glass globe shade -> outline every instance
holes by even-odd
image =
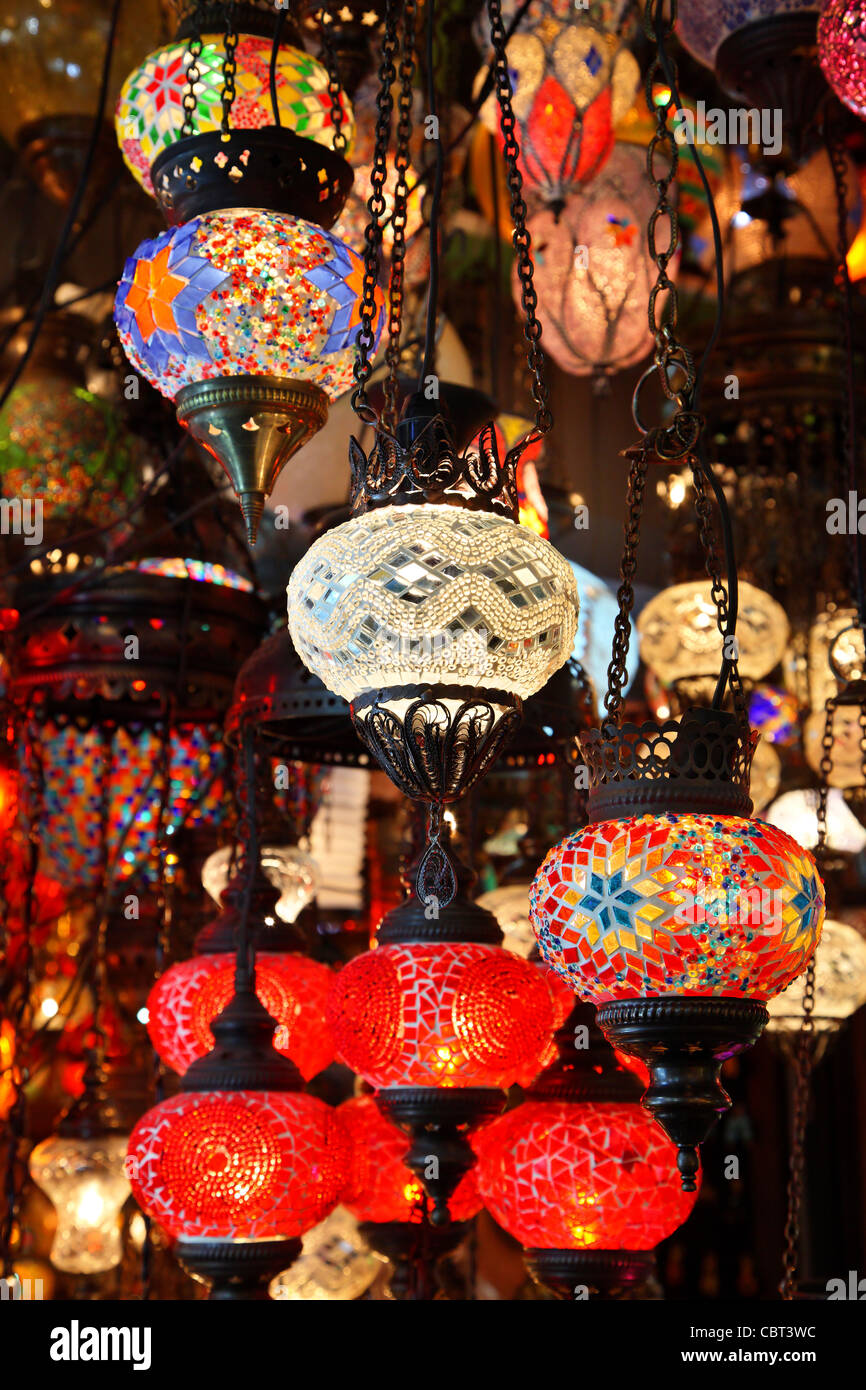
[[[831,725],[832,741],[831,756],[832,768],[828,776],[829,787],[846,789],[863,786],[866,781],[863,774],[863,756],[860,746],[860,706],[838,706],[834,712]],[[820,774],[823,751],[822,745],[826,724],[826,714],[824,710],[817,710],[810,714],[805,721],[803,732],[803,743],[806,760],[815,772]]]
[[[269,1286],[270,1298],[277,1301],[349,1301],[359,1298],[372,1284],[381,1270],[381,1260],[370,1250],[359,1231],[357,1219],[342,1205],[337,1207],[318,1225],[302,1237],[302,1252],[290,1268],[278,1275]]]
[[[476,943],[391,944],[354,958],[336,976],[328,1002],[328,1017],[339,1057],[374,1087],[508,1087],[536,1061],[540,1070],[556,1020],[550,990],[535,966],[499,948]]]
[[[88,1139],[70,1136],[55,1135],[37,1145],[31,1153],[29,1166],[32,1179],[52,1201],[57,1215],[57,1227],[50,1254],[51,1263],[58,1269],[72,1274],[91,1275],[105,1272],[120,1264],[122,1257],[120,1211],[130,1192],[125,1166],[127,1136],[119,1133]]]
[[[611,655],[610,644],[614,621],[619,609],[617,598],[610,586],[574,561],[570,561],[581,597],[581,618],[572,655],[590,677],[599,704],[607,688],[608,669]],[[628,691],[637,673],[640,661],[635,634],[635,622],[629,618],[631,638],[626,661],[626,677],[623,690]]]
[[[350,701],[371,690],[425,684],[460,685],[500,690],[525,698],[537,691],[566,659],[574,641],[579,603],[570,564],[544,539],[505,517],[451,505],[392,506],[369,512],[332,529],[314,543],[292,572],[288,593],[289,628],[300,659],[335,693]],[[397,710],[408,702],[395,697]]]
[[[700,579],[672,586],[660,592],[645,605],[637,619],[641,658],[667,686],[678,680],[711,677],[711,691],[722,660],[722,638],[717,625],[717,610],[712,598],[710,581]],[[783,609],[771,596],[745,581],[740,581],[737,635],[740,676],[751,681],[761,680],[782,660],[788,640],[789,624]]]
[[[866,1002],[866,941],[855,928],[844,922],[833,919],[825,919],[821,942],[816,954],[814,1021],[819,1031],[828,1032],[836,1029]],[[805,978],[801,976],[767,1004],[770,1016],[768,1030],[798,1032],[802,1024]]]
[[[595,178],[608,161],[613,147],[613,127],[630,106],[640,79],[638,64],[628,48],[622,46],[613,32],[591,22],[589,17],[572,11],[565,23],[548,12],[530,31],[518,32],[509,39],[506,49],[524,188],[554,207],[559,207],[570,192]],[[498,99],[493,92],[481,106],[480,119],[503,147]]]
[[[140,472],[146,457],[143,442],[125,429],[114,407],[59,373],[39,372],[38,379],[25,381],[13,388],[0,416],[0,466],[4,497],[28,497],[42,500],[47,520],[53,525],[72,519],[106,525],[122,516],[140,487]]]
[[[781,688],[764,684],[756,686],[749,696],[748,711],[750,725],[761,734],[761,744],[787,745],[797,737],[799,705],[795,695]]]
[[[531,884],[527,882],[513,882],[498,887],[479,896],[477,904],[493,913],[503,933],[503,948],[527,959],[536,944],[529,917],[529,895]],[[518,853],[515,845],[514,853]],[[489,846],[489,840],[484,848]]]
[[[153,197],[150,169],[154,159],[180,139],[185,117],[184,97],[188,90],[187,73],[190,57],[187,41],[174,41],[151,54],[128,75],[121,89],[115,113],[116,134],[125,162],[140,185]],[[276,89],[280,126],[330,148],[335,134],[327,69],[312,56],[286,43],[277,50]],[[235,95],[229,118],[231,129],[243,130],[275,125],[270,89],[271,39],[241,34],[235,50]],[[222,34],[205,34],[196,64],[200,75],[196,84],[190,134],[195,135],[221,130],[225,40]],[[354,135],[352,107],[341,93],[342,131],[350,154]]]
[[[234,994],[235,956],[230,954],[204,954],[172,965],[159,979],[148,996],[148,1033],[160,1059],[182,1076],[193,1062],[210,1052],[215,1044],[210,1025]],[[325,1006],[333,975],[327,966],[299,954],[263,950],[256,953],[256,995],[275,1021],[274,1047],[293,1061],[305,1080],[310,1080],[334,1060],[334,1045],[325,1019]]]
[[[613,1000],[685,995],[764,999],[774,996],[806,968],[820,936],[824,910],[823,887],[811,855],[784,832],[764,822],[726,815],[650,814],[623,820],[595,823],[567,837],[549,853],[537,874],[532,889],[531,916],[543,957],[581,997],[598,1004]]]
[[[122,880],[135,875],[149,881],[156,874],[154,851],[160,814],[162,738],[150,728],[115,730],[111,739],[108,778],[108,808],[105,832],[103,807],[105,743],[101,730],[58,726],[49,722],[41,729],[41,754],[44,772],[44,798],[41,843],[55,879],[68,888],[87,889],[104,876],[106,849],[116,877]],[[207,729],[191,727],[170,734],[169,781],[165,826],[169,838],[185,825],[212,826],[219,824],[227,810],[226,755],[224,743]]]
[[[542,210],[529,218],[535,269],[535,285],[545,350],[562,369],[574,375],[617,371],[642,360],[653,346],[647,323],[647,301],[657,273],[646,246],[646,224],[654,206],[654,192],[646,177],[646,156],[637,146],[618,144],[602,172],[585,191],[570,193],[558,218],[552,210]],[[511,281],[516,305],[520,304],[519,280],[515,270]]]
[[[378,1223],[421,1223],[424,1195],[422,1185],[404,1161],[410,1147],[409,1135],[382,1114],[372,1096],[361,1096],[345,1102],[337,1108],[353,1140],[353,1162],[343,1202],[359,1221]],[[478,1213],[482,1205],[475,1180],[474,1170],[470,1169],[461,1179],[448,1204],[451,1220],[457,1222],[468,1221]]]
[[[676,1230],[688,1217],[697,1199],[697,1192],[682,1192],[676,1169],[676,1148],[638,1103],[528,1101],[485,1125],[472,1138],[478,1158],[477,1178],[484,1203],[498,1222],[527,1249],[649,1250]]]
[[[723,41],[748,24],[775,16],[797,12],[816,11],[819,7],[814,0],[693,0],[678,10],[677,35],[686,50],[707,67],[713,68],[716,54]]]
[[[260,849],[260,862],[266,876],[275,889],[280,890],[280,897],[276,905],[276,915],[283,923],[293,923],[302,911],[315,897],[319,879],[318,868],[314,859],[295,845],[277,846],[269,845]],[[222,893],[230,881],[233,864],[233,846],[227,844],[210,854],[203,864],[201,876],[202,885],[216,903],[220,906]]]
[[[809,703],[813,711],[824,711],[827,699],[838,694],[840,681],[846,682],[861,679],[866,675],[866,653],[863,634],[857,625],[858,620],[854,608],[833,608],[821,613],[809,629],[808,646],[808,675]],[[838,671],[838,677],[830,664],[831,654]]]
[[[13,146],[26,127],[40,124],[48,118],[83,118],[92,122],[98,108],[101,78],[113,9],[112,0],[90,0],[84,17],[80,0],[54,0],[46,5],[43,0],[9,0],[4,4],[0,32],[0,72],[4,94],[0,118],[0,132]],[[112,101],[126,72],[139,60],[143,47],[160,32],[161,20],[159,0],[142,0],[134,6],[121,8],[110,65],[108,93]]]
[[[779,790],[782,768],[781,760],[773,745],[760,738],[754,750],[750,772],[750,792],[755,814],[758,814],[773,801]]]
[[[223,1241],[285,1239],[300,1236],[323,1220],[339,1199],[351,1162],[351,1145],[343,1123],[333,1109],[317,1098],[296,1092],[239,1091],[183,1092],[159,1103],[139,1120],[129,1140],[127,1167],[134,1196],[143,1210],[157,1220],[171,1236],[179,1239]]]
[[[860,0],[827,0],[818,21],[818,47],[820,64],[827,80],[839,99],[859,117],[866,118],[866,13]]]
[[[191,383],[229,376],[270,376],[315,384],[334,400],[353,383],[355,341],[360,322],[363,263],[358,255],[326,230],[290,215],[255,209],[230,209],[205,214],[144,242],[126,263],[115,301],[115,316],[120,340],[133,367],[170,400]],[[381,295],[377,290],[376,345],[383,320]]]
[[[785,832],[810,850],[818,843],[818,788],[790,790],[774,801],[765,812],[764,820]],[[829,849],[848,854],[859,854],[866,846],[866,831],[846,804],[841,790],[830,787],[827,800],[827,844]]]

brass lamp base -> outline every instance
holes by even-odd
[[[266,376],[234,376],[194,383],[182,389],[175,400],[178,422],[188,429],[198,446],[221,464],[238,498],[250,544],[254,544],[265,503],[287,461],[326,423],[329,399],[321,388],[303,381]]]

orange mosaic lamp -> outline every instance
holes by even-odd
[[[614,1046],[648,1065],[652,1080],[643,1102],[679,1147],[678,1163],[686,1189],[693,1189],[698,1166],[697,1146],[730,1102],[719,1081],[722,1061],[755,1042],[768,1021],[766,1003],[806,970],[820,937],[824,913],[824,890],[811,854],[774,827],[749,818],[748,773],[753,743],[739,731],[735,715],[695,708],[676,723],[611,726],[583,737],[583,750],[590,772],[589,825],[552,849],[536,875],[531,894],[531,919],[543,956],[578,995],[599,1005],[598,1023]]]

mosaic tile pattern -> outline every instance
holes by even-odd
[[[86,889],[101,878],[104,852],[102,831],[103,819],[104,742],[99,730],[58,729],[49,723],[43,731],[42,750],[44,777],[43,857],[53,879],[67,887]],[[110,788],[106,832],[107,853],[118,878],[155,875],[152,861],[162,788],[160,737],[154,731],[117,729],[111,738]],[[216,825],[223,820],[229,805],[226,752],[223,741],[204,729],[192,728],[171,734],[170,783],[166,827],[170,836],[183,824]]]
[[[744,25],[778,15],[806,11],[816,11],[821,7],[813,0],[691,0],[678,8],[677,35],[685,48],[696,58],[708,67],[713,67],[717,51],[723,41]]]
[[[40,375],[39,379],[15,386],[0,416],[0,477],[3,497],[38,498],[43,501],[46,524],[54,525],[69,515],[103,525],[123,515],[138,489],[145,452],[141,441],[125,430],[115,408],[83,388],[72,386],[69,381]]]
[[[471,943],[386,945],[352,960],[338,973],[328,1000],[328,1017],[339,1057],[373,1086],[478,1087],[508,1087],[532,1065],[539,1071],[556,1021],[551,992],[536,966],[497,947]]]
[[[289,588],[289,623],[294,644],[303,661],[331,690],[349,700],[367,690],[422,681],[474,685],[510,691],[526,698],[540,688],[572,651],[579,607],[576,584],[568,562],[545,540],[506,518],[447,505],[409,505],[376,510],[332,529],[312,546],[293,571]]]
[[[184,120],[183,98],[188,86],[187,73],[190,57],[186,43],[178,40],[149,55],[127,78],[120,92],[115,117],[117,139],[126,164],[146,192],[153,195],[150,167],[156,157],[180,139]],[[329,148],[334,136],[327,69],[310,55],[285,43],[279,47],[276,69],[277,102],[282,126]],[[236,48],[236,96],[230,110],[231,129],[254,129],[274,125],[269,78],[271,40],[243,34]],[[222,35],[206,35],[197,65],[201,76],[195,86],[196,103],[192,119],[193,135],[220,130],[222,119],[221,97],[225,51]],[[354,121],[350,104],[344,95],[340,98],[343,115],[342,133],[347,137],[349,152],[354,138]]]
[[[337,1110],[353,1140],[353,1158],[348,1187],[343,1197],[343,1203],[359,1221],[382,1223],[386,1222],[421,1223],[423,1191],[420,1183],[404,1161],[410,1142],[406,1133],[382,1114],[372,1097],[362,1096],[344,1102]],[[482,1207],[473,1169],[469,1169],[460,1181],[449,1203],[451,1219],[457,1222],[470,1220]]]
[[[171,966],[156,983],[148,998],[148,1034],[162,1061],[182,1076],[193,1061],[212,1050],[215,1041],[209,1025],[234,995],[235,960],[233,955],[200,955]],[[325,1003],[333,977],[329,967],[300,955],[262,951],[256,954],[256,994],[277,1023],[274,1036],[276,1050],[294,1061],[305,1080],[309,1080],[334,1060],[334,1045],[325,1018]]]
[[[820,64],[827,80],[840,100],[859,117],[866,118],[866,13],[861,0],[829,0],[822,11],[818,27],[818,43]]]
[[[761,821],[725,816],[670,814],[599,823],[567,837],[549,853],[533,881],[530,915],[543,955],[581,997],[599,1004],[608,1000],[681,994],[770,999],[804,971],[820,937],[824,913],[824,891],[812,856],[785,833]]]
[[[237,1091],[180,1094],[160,1103],[144,1115],[132,1131],[127,1152],[128,1174],[136,1201],[173,1236],[194,1239],[261,1239],[298,1237],[321,1221],[337,1203],[349,1172],[352,1143],[337,1112],[316,1098],[299,1093]]]
[[[125,266],[116,297],[115,314],[120,340],[131,363],[166,397],[173,399],[181,388],[194,382],[232,375],[267,375],[312,382],[334,399],[352,385],[355,341],[360,323],[363,263],[356,253],[331,234],[296,217],[264,210],[231,209],[206,214],[143,242]],[[377,316],[373,331],[377,345],[384,317],[382,295],[377,291]]]
[[[639,83],[639,68],[629,49],[619,46],[614,34],[573,13],[569,24],[547,14],[531,31],[513,34],[506,49],[513,94],[521,168],[526,188],[550,203],[559,202],[598,175],[613,151],[615,125],[631,104]],[[481,107],[481,119],[503,148],[497,97],[493,93]]]
[[[697,1193],[683,1193],[676,1167],[676,1148],[638,1104],[604,1103],[527,1102],[482,1127],[472,1139],[478,1157],[477,1178],[483,1201],[497,1221],[526,1247],[546,1249],[650,1250],[685,1221],[697,1200]]]

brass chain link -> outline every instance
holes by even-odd
[[[197,104],[196,87],[201,78],[201,70],[198,65],[203,48],[203,41],[196,22],[196,31],[189,41],[186,52],[188,59],[186,70],[186,83],[182,100],[184,115],[180,137],[185,138],[193,135],[196,129],[195,116]]]
[[[548,432],[552,425],[552,415],[549,405],[549,391],[544,374],[544,356],[541,344],[542,328],[537,316],[537,296],[533,281],[534,271],[531,248],[531,235],[526,224],[527,208],[523,195],[523,182],[519,164],[520,152],[512,101],[512,90],[506,50],[506,37],[501,8],[501,0],[487,0],[491,39],[494,55],[492,69],[500,112],[500,127],[504,143],[504,154],[510,197],[511,216],[514,224],[513,241],[516,257],[515,265],[521,288],[521,301],[524,317],[524,337],[528,345],[527,362],[531,378],[531,392],[536,409],[534,430],[526,439],[525,444],[535,441]]]
[[[390,260],[388,342],[385,354],[387,373],[384,389],[383,425],[392,432],[396,426],[399,366],[402,326],[405,264],[409,188],[407,179],[410,158],[409,147],[412,131],[413,84],[415,72],[415,42],[417,15],[417,0],[405,0],[403,44],[399,69],[400,86],[394,162],[395,180],[392,210],[390,220],[393,238]]]
[[[378,286],[380,253],[382,240],[382,221],[386,208],[384,189],[387,177],[387,157],[394,106],[392,86],[396,79],[394,60],[397,50],[397,23],[406,5],[398,0],[387,0],[384,29],[382,37],[378,78],[377,107],[378,111],[371,178],[372,191],[367,203],[369,218],[365,231],[364,270],[359,328],[356,341],[357,348],[353,371],[355,386],[351,400],[356,415],[365,423],[376,424],[379,419],[367,400],[366,389],[373,367],[371,356],[375,339],[373,326],[376,318],[375,294]]]
[[[722,573],[711,503],[707,490],[706,479],[699,462],[693,461],[693,482],[700,540],[704,551],[706,572],[711,582],[711,595],[715,604],[717,626],[723,641],[723,657],[729,664],[728,682],[730,686],[734,708],[741,731],[748,737],[749,727],[747,704],[738,667],[738,653],[735,634],[729,633],[730,619],[727,591],[721,577]],[[734,642],[734,655],[728,657],[724,650],[724,643],[732,638]]]

